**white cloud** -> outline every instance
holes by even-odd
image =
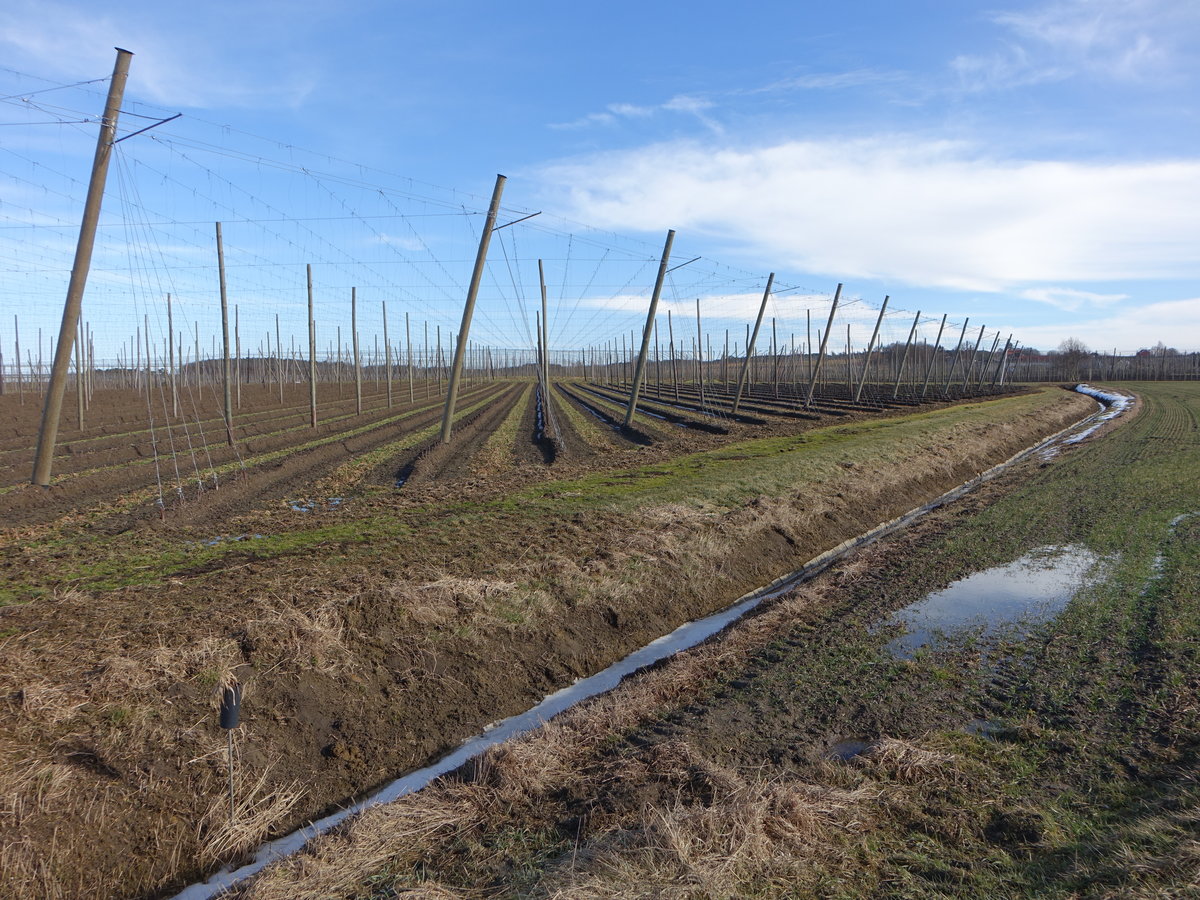
[[[541,175],[575,219],[618,230],[692,229],[739,248],[759,265],[794,268],[841,279],[867,277],[906,284],[991,292],[1077,282],[1200,276],[1195,248],[1200,242],[1200,159],[1104,165],[1053,161],[998,161],[965,144],[894,137],[855,141],[795,141],[738,149],[692,142],[670,142],[548,165]]]
[[[810,73],[781,79],[759,88],[749,90],[744,93],[769,93],[802,90],[838,90],[871,85],[897,82],[905,79],[900,73],[888,72],[867,68],[860,68],[841,72],[821,73]]]
[[[1031,9],[993,14],[992,21],[1007,30],[1003,45],[992,53],[956,56],[950,64],[964,91],[1014,87],[1083,75],[1105,80],[1133,82],[1155,80],[1168,76],[1188,56],[1200,22],[1200,6],[1168,0],[1056,0]]]
[[[160,29],[144,15],[105,13],[92,6],[19,0],[0,9],[0,43],[9,65],[26,66],[41,75],[80,78],[107,76],[112,71],[115,45],[134,52],[128,90],[130,95],[174,108],[227,106],[256,107],[277,104],[296,106],[311,92],[316,80],[310,73],[295,70],[254,72],[251,61],[261,58],[261,50],[245,43],[264,23],[244,23],[242,28],[210,35],[202,28],[188,27],[185,41],[174,36],[175,26],[168,24]],[[210,9],[211,20],[220,21],[227,10]]]
[[[1093,318],[1081,317],[1053,324],[1026,326],[1017,329],[1017,336],[1025,346],[1047,349],[1057,347],[1066,337],[1077,337],[1093,350],[1110,353],[1115,347],[1120,353],[1129,353],[1145,347],[1150,347],[1161,341],[1182,351],[1200,350],[1200,297],[1142,305],[1111,315]]]
[[[1044,287],[1022,290],[1021,297],[1050,305],[1063,310],[1075,311],[1090,305],[1106,307],[1127,299],[1129,294],[1104,294],[1063,287]]]
[[[720,133],[723,129],[715,120],[706,115],[706,111],[714,107],[714,103],[704,98],[690,95],[676,95],[665,102],[654,106],[645,106],[627,103],[609,103],[604,112],[593,112],[571,121],[563,123],[553,123],[548,127],[559,130],[578,129],[596,125],[609,126],[617,124],[624,119],[648,119],[662,112],[681,113],[694,116],[713,132]]]

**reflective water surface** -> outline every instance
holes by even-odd
[[[955,582],[894,614],[889,623],[904,626],[906,632],[888,643],[887,649],[898,658],[911,659],[918,650],[936,643],[940,636],[975,630],[984,638],[1001,633],[1022,634],[1035,625],[1052,619],[1086,582],[1102,558],[1078,545],[1038,547],[1013,562],[982,571]]]

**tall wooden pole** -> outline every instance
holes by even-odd
[[[959,361],[966,332],[969,322],[969,317],[967,317],[964,322],[963,326],[949,372],[947,374],[945,383],[943,389],[943,394],[948,394],[951,381],[953,377]]]
[[[666,274],[675,232],[669,229],[666,239],[652,295],[638,359],[632,382],[629,401],[624,421],[624,427],[629,428],[632,422],[642,381],[657,308]]]
[[[468,345],[470,327],[487,256],[488,249],[506,179],[503,175],[498,174],[483,228],[461,322],[448,386],[441,430],[441,443],[448,443],[451,437],[453,417],[462,370],[464,352]]]
[[[812,371],[804,405],[805,409],[811,408],[816,382],[819,376],[827,345],[843,285],[839,283],[836,289],[826,327],[820,339],[820,346],[818,356]]]
[[[922,311],[918,310],[914,318],[899,367],[893,393],[893,400],[897,398],[900,384],[902,379],[904,370],[918,325]]]
[[[224,416],[228,442],[231,447],[234,443],[232,420],[232,407],[230,345],[228,315],[227,290],[225,272],[221,222],[216,222],[215,226],[218,263],[223,349],[223,382]]]
[[[352,287],[351,304],[352,324],[351,322],[353,356],[355,375],[356,401],[356,414],[362,415],[362,383],[361,362],[359,340],[359,334],[357,326],[357,316],[356,287]]]
[[[310,410],[310,427],[317,428],[316,348],[316,332],[314,312],[313,287],[311,264],[306,264],[307,299],[309,346],[309,388]]]
[[[671,310],[668,308],[668,323],[669,351],[674,397],[676,404],[680,399],[677,363],[675,353],[675,347],[673,337],[673,327]]]
[[[753,335],[748,345],[745,359],[743,363],[731,411],[733,413],[737,413],[748,376],[751,356],[751,347],[756,343],[767,305],[773,285],[774,271],[769,275],[753,329]]]
[[[921,400],[925,397],[936,360],[941,340],[947,320],[948,314],[944,314],[931,353],[930,358],[921,392]]]
[[[175,352],[175,337],[173,327],[173,314],[171,294],[167,293],[168,328],[168,338],[170,381],[170,385],[172,400],[172,417],[179,418],[178,393]]]
[[[117,122],[132,53],[117,47],[117,56],[110,84],[100,128],[78,241],[47,391],[31,481],[37,485],[48,486],[71,355],[79,318],[103,196],[106,177],[116,133]]]
[[[542,363],[543,367],[542,378],[543,390],[548,397],[549,386],[548,336],[547,317],[547,290],[544,276],[543,261],[539,257],[538,266],[541,295],[541,335]]]
[[[412,348],[409,313],[406,310],[405,317],[406,347],[406,362],[407,376],[410,400],[410,405],[415,404],[415,395],[413,379],[413,352]]]
[[[391,348],[390,341],[388,337],[388,329],[386,307],[386,301],[381,301],[382,307],[383,330],[386,365],[387,407],[390,409],[393,405],[393,374]]]
[[[84,427],[84,401],[83,378],[82,347],[82,322],[79,327],[80,334],[76,340],[75,347],[76,389],[78,427],[81,432]]]
[[[279,316],[276,312],[275,317],[276,349],[276,372],[278,383],[279,402],[282,405],[284,401],[284,362],[281,341]]]
[[[700,300],[697,296],[696,302],[697,340],[697,369],[699,390],[699,394],[701,409],[705,409],[705,401],[704,360],[703,339],[701,319]]]
[[[854,396],[854,402],[858,404],[870,369],[870,364],[883,319],[890,299],[890,295],[886,295],[876,322],[868,347],[864,363],[862,375],[856,392]]]
[[[15,349],[16,371],[20,404],[23,405],[24,401],[24,385],[21,362],[19,335],[19,321],[18,314],[14,314],[14,339]]]
[[[240,341],[240,313],[239,306],[235,303],[234,332],[234,380],[236,387],[236,406],[239,410],[242,404],[241,395],[241,385],[243,376],[242,357]]]

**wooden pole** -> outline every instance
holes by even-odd
[[[702,411],[705,407],[704,353],[702,328],[701,321],[700,300],[697,296],[696,302],[697,340],[697,369],[700,403]]]
[[[940,343],[947,320],[948,314],[944,314],[940,324],[937,336],[933,345],[921,393],[921,400],[925,398],[935,363],[936,362]]]
[[[234,439],[232,421],[232,407],[230,345],[228,321],[227,289],[226,285],[221,222],[216,222],[216,237],[219,277],[223,351],[223,381],[224,415],[228,444],[233,447]]]
[[[236,387],[236,407],[240,410],[242,404],[241,393],[241,387],[243,374],[241,344],[240,343],[240,317],[239,306],[235,303],[234,344],[235,348],[234,375],[234,380]]]
[[[406,347],[406,352],[407,376],[410,400],[410,405],[415,403],[415,395],[413,379],[413,355],[411,337],[409,313],[406,310],[405,317]]]
[[[669,262],[672,245],[675,234],[674,230],[669,230],[666,238],[643,332],[642,342],[630,392],[630,397],[623,425],[627,428],[631,426],[642,382],[656,312]]]
[[[276,312],[275,317],[276,349],[276,372],[278,384],[279,401],[282,406],[284,400],[284,361],[282,351],[279,316]]]
[[[671,309],[668,310],[669,354],[675,403],[678,403],[680,399],[677,365],[673,335],[673,327]]]
[[[18,315],[14,313],[14,335],[15,349],[16,371],[20,404],[23,405],[24,399],[24,386],[21,362],[19,336],[19,324]]]
[[[178,392],[175,351],[175,336],[173,328],[173,312],[171,294],[167,293],[168,328],[169,366],[170,376],[170,387],[172,399],[172,417],[179,418]]]
[[[112,153],[120,107],[132,55],[129,51],[117,48],[117,56],[102,117],[88,190],[53,363],[46,395],[31,481],[40,486],[49,485],[60,414],[65,391],[72,348],[75,339],[103,196],[107,172]]]
[[[386,376],[386,385],[387,407],[390,409],[393,405],[393,374],[391,348],[390,341],[388,335],[388,328],[386,306],[386,301],[381,301],[382,308],[383,330]]]
[[[352,335],[352,346],[355,375],[356,405],[356,414],[362,415],[362,379],[359,334],[357,326],[357,312],[356,287],[352,287],[351,300],[351,311],[352,321],[351,325]]]
[[[897,399],[900,384],[902,379],[904,370],[918,325],[922,311],[918,310],[914,318],[899,367],[893,393],[893,400]]]
[[[541,342],[543,371],[542,383],[544,395],[548,397],[549,387],[548,334],[547,319],[547,290],[544,277],[543,262],[539,257],[538,266],[541,295]]]
[[[81,334],[75,343],[76,390],[78,427],[81,432],[84,427],[84,400],[82,354],[82,339]],[[78,329],[82,332],[82,322]]]
[[[867,350],[861,379],[854,397],[854,402],[859,403],[870,368],[870,364],[883,319],[891,296],[886,294],[878,316]]]
[[[969,323],[969,317],[967,317],[964,322],[963,326],[950,369],[947,374],[945,383],[943,389],[943,396],[948,395],[950,384],[958,364],[966,331]]]
[[[826,327],[820,341],[820,347],[809,384],[804,405],[804,409],[810,409],[812,402],[816,381],[819,376],[826,349],[829,336],[843,285],[839,283],[835,291]]]
[[[487,256],[488,249],[506,179],[503,175],[498,174],[483,228],[458,334],[458,339],[448,386],[441,430],[441,443],[448,443],[451,437],[453,417],[462,373],[463,356],[469,340],[470,327]]]
[[[731,412],[737,414],[746,382],[748,377],[751,357],[751,346],[757,342],[759,331],[764,317],[765,311],[773,286],[774,272],[771,272],[768,278],[753,329],[752,337],[748,343],[746,354],[739,379]]]
[[[316,330],[314,313],[313,284],[311,269],[311,264],[306,264],[307,299],[309,344],[309,375],[310,427],[317,428],[317,397],[316,374]]]

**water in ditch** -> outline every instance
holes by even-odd
[[[902,626],[906,631],[888,643],[887,648],[897,658],[910,659],[923,648],[935,647],[945,639],[969,633],[977,634],[985,640],[999,636],[1021,636],[1057,615],[1103,564],[1103,559],[1082,546],[1072,545],[1039,547],[1012,562],[975,573],[925,597],[894,614],[887,624]]]

